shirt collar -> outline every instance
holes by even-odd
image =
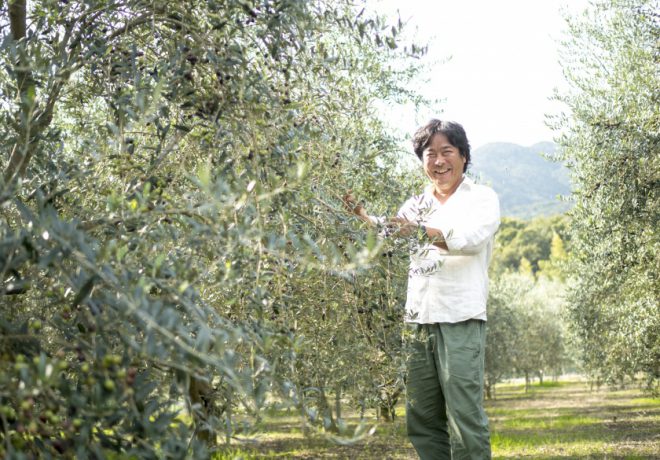
[[[462,189],[468,190],[475,184],[474,180],[467,175],[463,174],[463,179],[461,183],[454,193],[456,193]],[[434,198],[434,189],[433,184],[428,184],[424,190],[424,195],[428,198]]]

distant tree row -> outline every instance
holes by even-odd
[[[488,308],[485,386],[487,397],[495,397],[495,384],[506,378],[524,377],[528,387],[534,377],[542,383],[546,374],[556,377],[562,374],[572,362],[571,343],[566,324],[564,291],[566,267],[569,255],[560,234],[566,234],[567,219],[563,216],[541,217],[528,221],[504,218],[497,234],[491,269],[491,278]]]

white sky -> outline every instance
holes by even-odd
[[[511,142],[526,146],[539,142],[553,140],[554,134],[545,124],[545,113],[558,113],[562,106],[550,100],[554,89],[565,85],[558,59],[559,40],[564,36],[565,24],[561,12],[565,10],[578,15],[588,5],[586,0],[368,0],[369,7],[396,20],[398,10],[412,37],[417,37],[416,43],[428,44],[428,52],[422,61],[430,65],[424,76],[429,80],[419,86],[423,95],[444,100],[433,112],[417,113],[411,108],[391,110],[385,116],[408,135],[433,116],[460,122],[465,128],[473,148],[491,142]]]

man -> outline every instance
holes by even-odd
[[[405,319],[412,337],[408,363],[406,415],[408,437],[422,460],[454,459],[491,459],[488,423],[483,407],[483,387],[486,303],[488,295],[487,271],[491,256],[493,237],[499,225],[499,201],[493,190],[485,186],[476,184],[464,174],[470,162],[470,148],[463,126],[453,122],[432,120],[416,132],[413,139],[413,146],[431,183],[422,194],[411,198],[402,206],[395,218],[373,218],[349,193],[345,198],[346,205],[361,219],[372,224],[380,224],[404,237],[415,232],[422,238],[411,254]]]

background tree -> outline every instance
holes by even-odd
[[[525,259],[530,265],[531,271],[535,274],[540,270],[540,260],[548,260],[551,256],[551,252],[553,241],[553,235],[557,234],[562,242],[567,238],[566,217],[560,215],[548,217],[538,217],[527,222],[519,219],[511,218],[503,218],[496,237],[497,253],[494,258],[490,270],[491,274],[495,276],[508,271],[513,272],[518,271],[522,260]]]
[[[515,372],[514,364],[515,348],[521,339],[520,322],[513,304],[519,299],[510,285],[500,278],[490,283],[488,303],[488,313],[485,358],[485,387],[486,397],[490,399],[496,397],[495,390],[495,385],[507,377],[513,376]]]
[[[571,353],[566,330],[565,293],[565,265],[568,254],[558,232],[566,233],[565,216],[538,217],[528,222],[505,217],[497,234],[490,271],[491,281],[489,290],[485,379],[487,397],[495,397],[495,384],[508,377],[525,377],[527,388],[535,376],[542,383],[545,375],[559,376],[571,362]]]
[[[568,163],[573,177],[575,206],[571,213],[572,278],[570,282],[570,308],[575,334],[579,337],[582,354],[588,370],[601,380],[620,382],[626,377],[645,376],[649,385],[656,388],[660,377],[660,323],[658,271],[660,267],[658,234],[660,158],[658,154],[660,129],[658,65],[660,29],[659,4],[652,0],[605,0],[593,2],[583,17],[568,20],[569,35],[564,45],[563,60],[565,73],[571,89],[559,97],[570,109],[557,120],[557,128],[562,130],[560,141],[563,159]]]
[[[494,397],[494,385],[506,377],[524,376],[528,389],[533,378],[537,377],[542,385],[545,375],[560,376],[569,361],[566,351],[566,335],[564,327],[562,285],[545,279],[536,281],[531,273],[507,273],[492,281],[489,297],[488,327],[485,376],[487,397]]]
[[[565,281],[566,265],[568,261],[568,254],[561,236],[557,233],[553,231],[549,256],[548,260],[540,260],[538,263],[541,275],[551,279],[555,279],[563,282]]]
[[[566,358],[565,353],[563,324],[561,308],[562,304],[561,289],[560,285],[543,280],[535,283],[529,283],[533,280],[529,276],[523,275],[522,279],[514,281],[521,286],[520,301],[515,304],[516,308],[515,314],[521,331],[519,342],[515,344],[514,367],[518,375],[523,375],[528,389],[532,379],[535,375],[542,385],[546,373],[556,376],[561,375]]]

